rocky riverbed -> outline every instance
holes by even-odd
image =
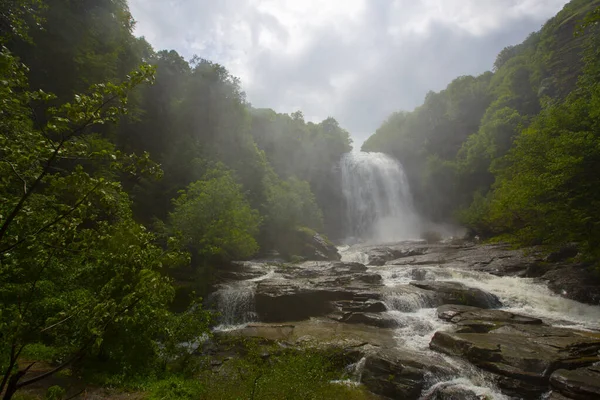
[[[513,250],[504,245],[446,244],[430,245],[418,242],[404,242],[388,245],[358,245],[341,249],[341,261],[308,261],[297,264],[268,260],[238,263],[222,275],[222,283],[210,300],[222,315],[218,331],[231,335],[261,337],[292,345],[336,346],[344,348],[355,364],[357,379],[375,394],[392,399],[453,399],[514,398],[589,399],[600,398],[600,329],[599,282],[584,266],[566,263],[571,253],[543,256],[532,250]]]

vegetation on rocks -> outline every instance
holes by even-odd
[[[499,236],[522,245],[545,245],[551,248],[558,248],[572,242],[579,242],[585,254],[597,260],[599,256],[600,224],[597,213],[600,197],[598,177],[600,104],[599,95],[600,75],[598,1],[572,0],[538,32],[532,33],[522,44],[507,47],[498,55],[493,70],[476,77],[468,76],[459,77],[440,93],[428,93],[423,105],[409,113],[401,112],[393,114],[363,146],[363,150],[388,152],[401,160],[407,170],[422,212],[432,218],[440,221],[457,220],[467,226],[473,235],[484,237]]]

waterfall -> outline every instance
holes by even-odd
[[[256,315],[254,305],[254,295],[255,287],[244,282],[237,282],[237,285],[226,286],[217,291],[212,295],[213,299],[216,303],[219,314],[219,324],[216,330],[229,330],[243,325],[256,319]]]
[[[409,184],[402,165],[395,159],[383,153],[352,152],[344,155],[340,164],[343,194],[346,201],[346,220],[345,227],[346,235],[349,239],[379,242],[385,242],[418,238],[420,231],[420,222],[414,210]]]

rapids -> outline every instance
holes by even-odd
[[[503,400],[508,398],[494,384],[489,374],[466,361],[430,350],[430,342],[437,331],[451,330],[453,325],[438,318],[436,309],[439,305],[433,298],[422,291],[405,289],[413,281],[430,281],[457,282],[495,295],[502,304],[501,310],[538,318],[548,325],[588,331],[600,331],[600,307],[580,303],[560,296],[550,291],[546,285],[538,280],[487,272],[475,266],[482,264],[487,265],[510,256],[493,249],[476,256],[469,255],[484,247],[479,246],[458,248],[459,255],[447,260],[445,253],[434,246],[431,254],[421,254],[422,258],[408,256],[379,265],[369,265],[371,255],[378,242],[393,247],[391,243],[403,241],[403,246],[419,245],[415,240],[425,225],[415,212],[408,182],[401,164],[383,153],[347,153],[340,162],[343,193],[346,201],[346,231],[349,245],[338,247],[342,262],[364,268],[364,274],[378,275],[382,278],[375,286],[387,310],[380,314],[395,321],[391,339],[393,348],[415,354],[432,363],[453,365],[456,371],[452,377],[428,375],[420,398],[424,400],[445,398],[444,391],[470,392],[479,398]],[[256,273],[255,278],[222,284],[212,296],[221,315],[221,324],[214,329],[224,331],[240,329],[252,322],[260,322],[255,307],[255,293],[260,282],[267,280],[276,286],[280,285],[293,293],[293,286],[298,279],[310,278],[309,283],[319,288],[319,276],[329,262],[319,262],[290,265],[247,262],[246,266]],[[364,359],[350,366],[350,379],[360,382]],[[446,246],[452,256],[453,246]],[[323,323],[315,319],[315,325]],[[338,288],[345,289],[343,282]]]

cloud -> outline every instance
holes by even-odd
[[[565,0],[228,0],[129,0],[131,11],[137,21],[136,34],[143,36],[157,49],[174,49],[187,58],[195,54],[222,64],[241,79],[249,100],[254,106],[272,108],[279,112],[302,110],[307,119],[320,120],[332,115],[351,133],[359,144],[367,138],[391,112],[402,109],[409,110],[420,104],[428,90],[440,90],[457,76],[480,73],[491,68],[497,54],[503,47],[520,42],[563,7]]]

